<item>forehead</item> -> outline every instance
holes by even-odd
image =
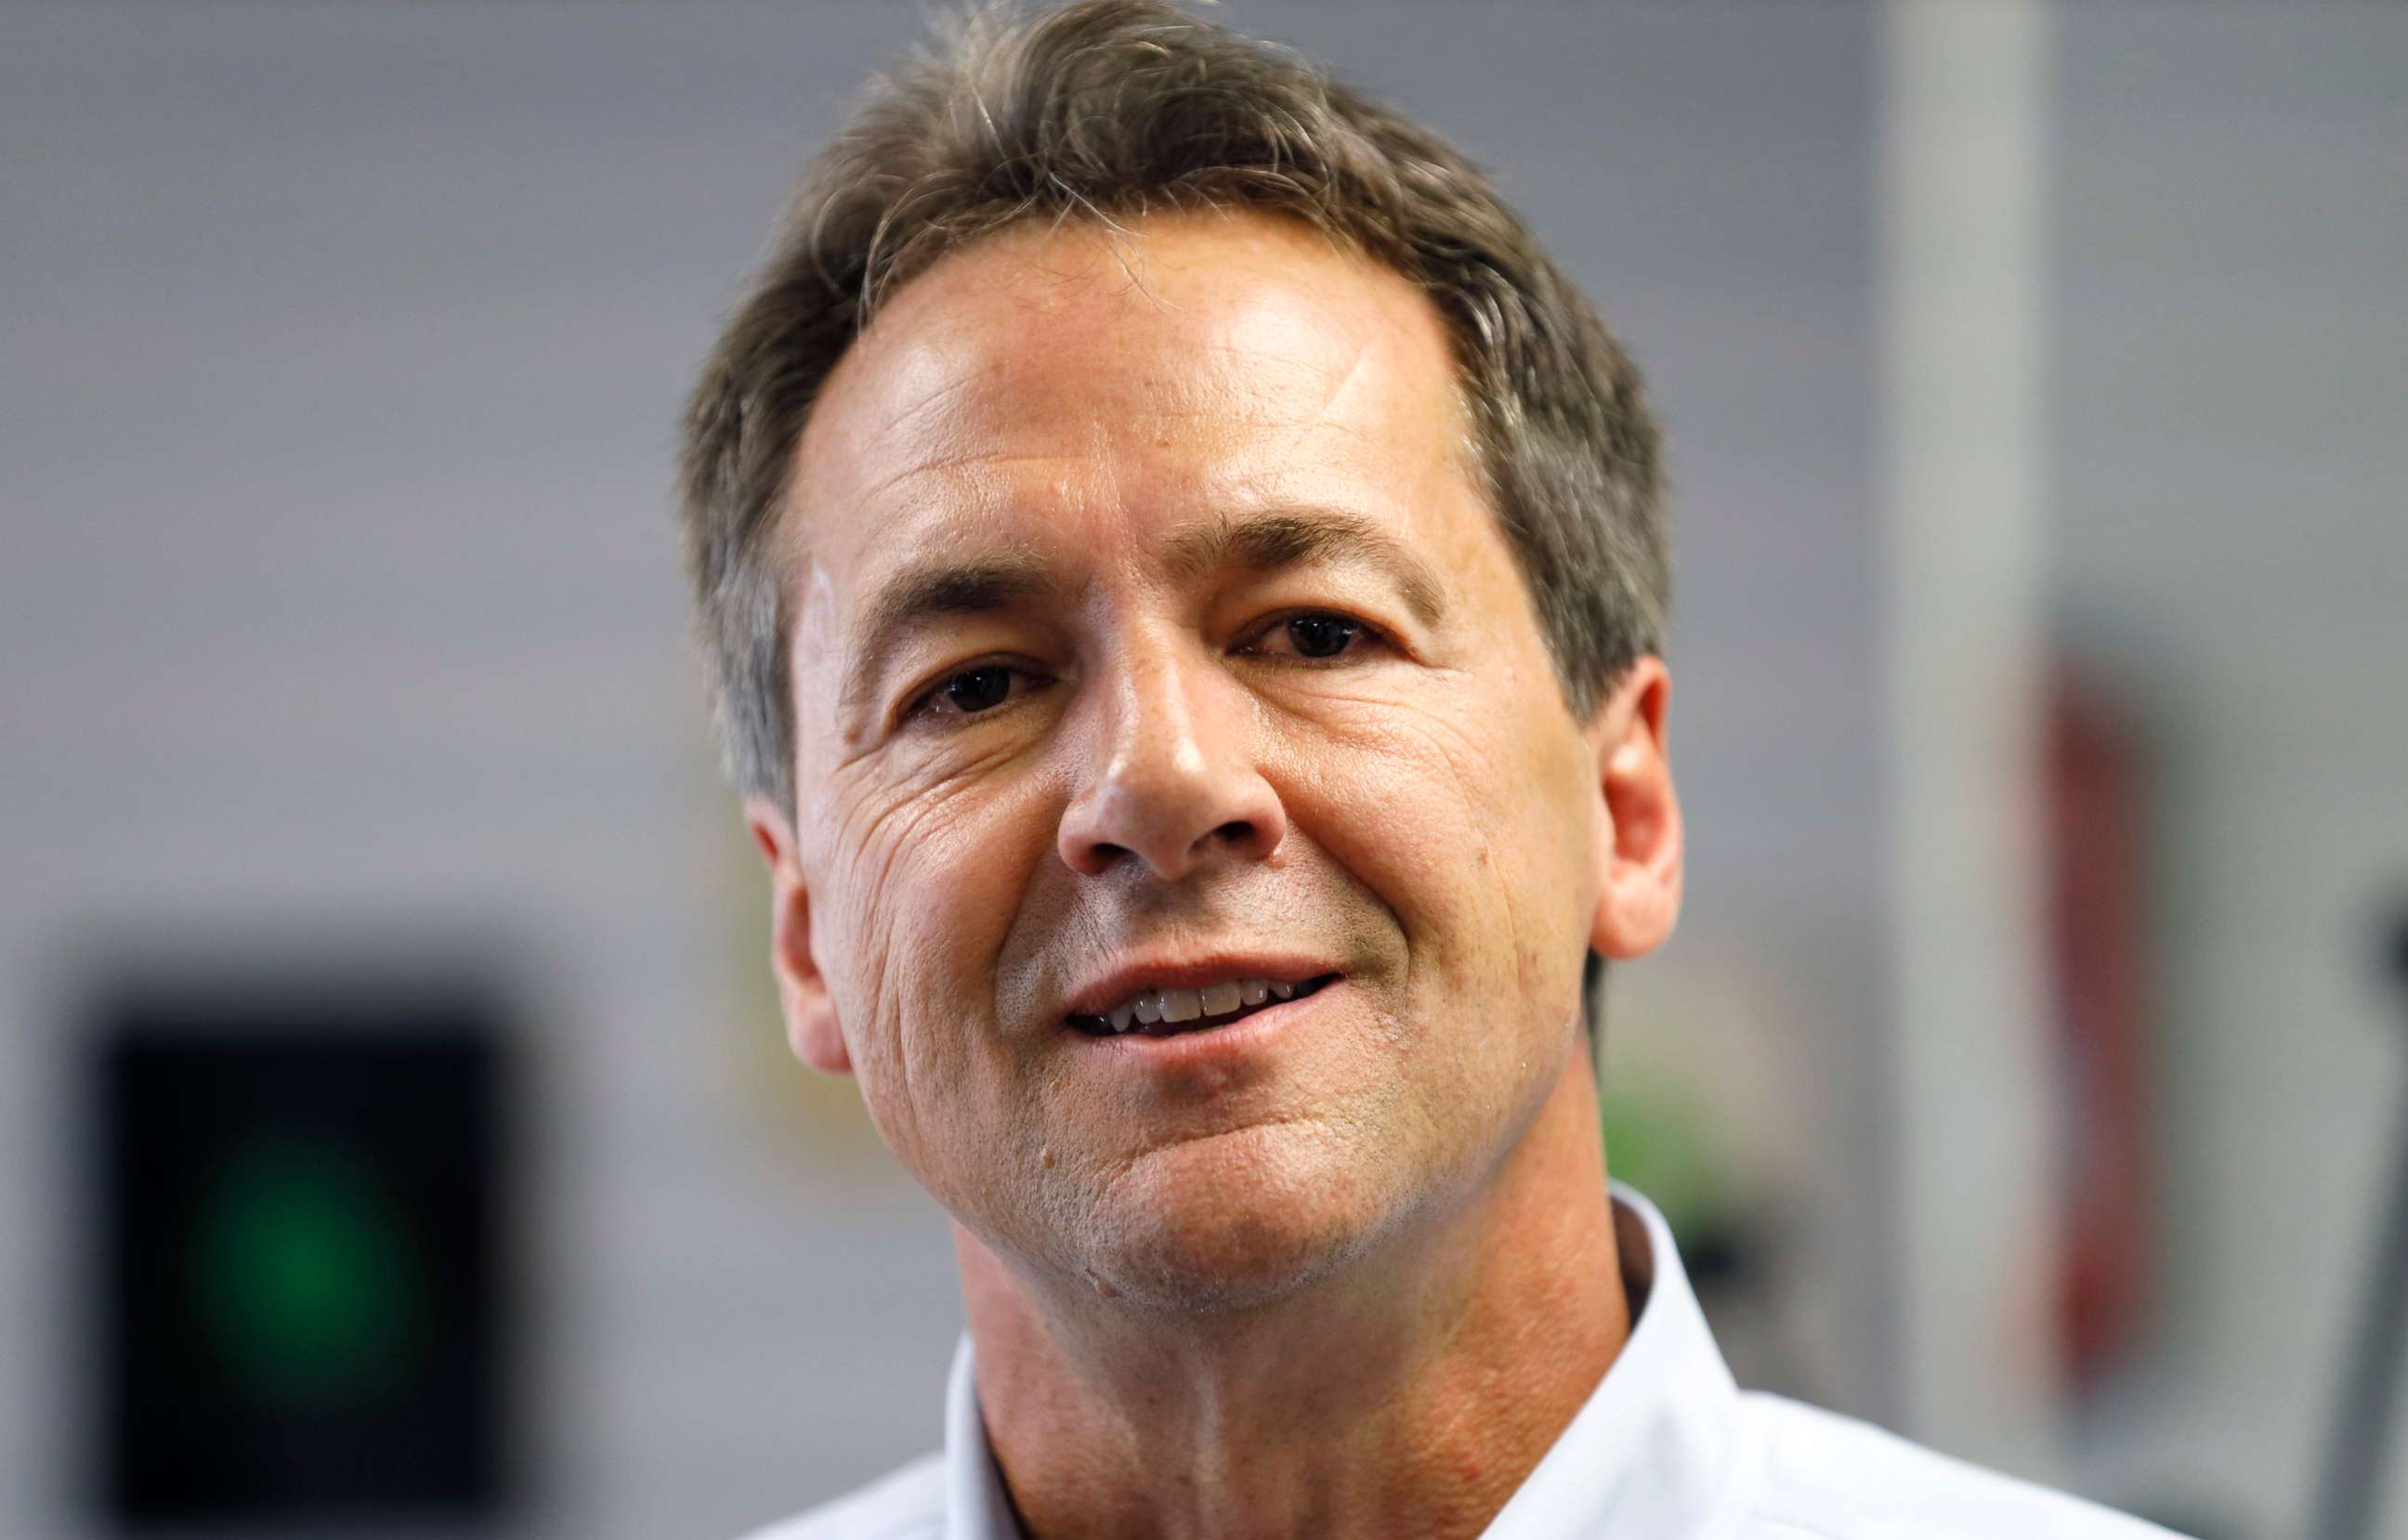
[[[1117,233],[1087,226],[1009,231],[946,259],[899,290],[828,379],[798,448],[790,529],[822,581],[946,544],[983,540],[1091,553],[1171,533],[1178,525],[1261,504],[1340,505],[1395,524],[1400,536],[1438,501],[1461,499],[1466,438],[1450,344],[1433,306],[1403,278],[1295,222],[1255,215],[1178,214],[1148,217]]]

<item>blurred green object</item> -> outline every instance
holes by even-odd
[[[236,1153],[216,1175],[195,1227],[192,1258],[197,1313],[222,1368],[247,1395],[289,1407],[323,1407],[366,1401],[388,1391],[423,1344],[427,1306],[399,1217],[363,1160],[334,1139],[322,1138],[257,1144]]]
[[[1701,1132],[1712,1126],[1693,1101],[1671,1089],[1612,1089],[1600,1093],[1600,1118],[1611,1176],[1644,1193],[1659,1209],[1684,1248],[1696,1241],[1728,1233],[1734,1220],[1729,1186]]]

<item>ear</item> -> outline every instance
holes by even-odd
[[[1633,958],[1650,952],[1670,935],[1678,918],[1684,881],[1683,831],[1670,764],[1666,729],[1670,686],[1668,668],[1659,658],[1649,654],[1632,664],[1585,729],[1595,758],[1604,813],[1595,840],[1598,897],[1590,941],[1592,950],[1611,960]]]
[[[757,796],[746,800],[746,820],[769,865],[772,891],[771,959],[791,1048],[800,1062],[829,1074],[850,1074],[851,1062],[828,985],[815,955],[808,886],[800,866],[790,820],[767,799]]]

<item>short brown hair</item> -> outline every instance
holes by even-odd
[[[1426,293],[1447,324],[1471,420],[1484,487],[1509,536],[1570,706],[1584,719],[1632,661],[1662,649],[1670,562],[1659,489],[1658,438],[1637,372],[1587,302],[1475,166],[1430,131],[1338,82],[1303,57],[1152,0],[1081,0],[1024,18],[1000,7],[980,12],[877,82],[808,170],[773,248],[703,370],[684,421],[681,518],[730,775],[793,814],[794,719],[786,658],[788,606],[777,533],[798,440],[820,387],[888,292],[949,252],[1021,221],[1113,220],[1164,208],[1257,209],[1296,218],[1398,271]]]

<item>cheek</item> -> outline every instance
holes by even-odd
[[[1051,839],[1032,837],[1041,812],[1032,795],[992,784],[959,783],[940,788],[878,788],[845,799],[834,820],[824,897],[830,911],[820,935],[831,955],[824,961],[861,1091],[882,1134],[906,1162],[919,1169],[942,1128],[932,1121],[939,1108],[948,1124],[1009,1103],[1007,1041],[996,1021],[995,968],[1036,852],[1051,852]]]
[[[1586,790],[1582,742],[1553,693],[1534,699],[1519,677],[1460,676],[1426,690],[1410,708],[1389,701],[1359,724],[1299,751],[1317,767],[1303,779],[1312,805],[1310,833],[1395,911],[1417,957],[1417,974],[1433,964],[1451,988],[1544,1003],[1575,985],[1594,895],[1587,863],[1593,814]]]

